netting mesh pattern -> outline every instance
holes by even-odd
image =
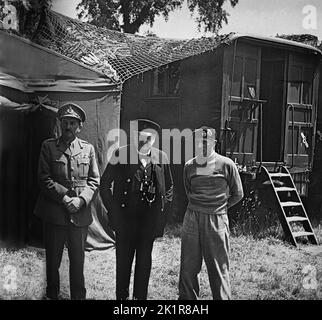
[[[46,47],[62,54],[75,60],[86,64],[108,76],[114,82],[123,82],[131,77],[160,66],[208,51],[213,50],[221,44],[229,43],[232,34],[213,37],[187,40],[181,40],[163,39],[155,37],[148,37],[133,35],[96,27],[90,24],[66,17],[53,11],[49,11],[45,22],[37,28],[37,33],[34,37],[33,40]]]
[[[278,33],[276,37],[283,39],[289,40],[302,43],[305,44],[310,45],[314,47],[319,48],[319,45],[322,45],[322,41],[320,44],[318,39],[319,38],[315,36],[310,34],[281,34],[280,36]]]

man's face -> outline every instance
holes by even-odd
[[[216,140],[208,139],[204,139],[200,138],[202,139],[197,139],[196,147],[196,151],[197,155],[208,156],[211,154],[214,149],[216,144]]]
[[[71,117],[65,117],[61,119],[61,123],[62,135],[65,140],[73,140],[80,131],[81,127],[81,124],[79,120],[75,118]]]
[[[142,153],[148,153],[153,144],[155,140],[155,135],[149,132],[141,131],[142,132],[138,132],[138,140],[134,139],[134,143],[137,148],[138,151]]]

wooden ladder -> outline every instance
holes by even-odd
[[[279,215],[280,221],[286,236],[294,246],[297,246],[297,239],[301,237],[306,237],[311,244],[318,244],[315,234],[299,194],[294,183],[292,176],[285,166],[280,166],[277,172],[269,172],[267,168],[263,166],[261,167],[269,178],[270,184],[273,188],[278,205],[280,210]],[[294,224],[299,224],[305,231],[293,231]]]

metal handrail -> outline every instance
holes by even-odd
[[[292,150],[291,148],[292,152],[292,163],[291,167],[294,167],[294,110],[295,108],[293,104],[288,104],[287,107],[287,111],[290,108],[292,108]],[[287,123],[287,131],[288,129],[289,123],[288,125]],[[287,150],[286,153],[287,155]],[[287,132],[286,133],[287,135]]]
[[[263,152],[263,145],[262,147],[263,143],[263,105],[262,101],[259,105],[260,109],[260,166],[262,166]]]

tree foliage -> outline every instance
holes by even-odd
[[[80,19],[85,18],[91,23],[97,26],[105,27],[129,33],[136,33],[143,24],[153,25],[156,16],[162,15],[167,20],[170,12],[183,7],[183,3],[187,3],[190,12],[196,14],[196,20],[199,30],[209,31],[216,33],[222,28],[223,23],[227,23],[229,15],[224,7],[225,3],[229,3],[233,8],[238,2],[238,0],[185,0],[156,0],[158,1],[151,0],[82,0],[77,7],[79,11],[78,16]]]
[[[19,28],[19,33],[26,36],[32,40],[37,33],[38,29],[44,25],[47,25],[47,11],[51,8],[52,0],[17,0],[10,3],[16,8]]]

